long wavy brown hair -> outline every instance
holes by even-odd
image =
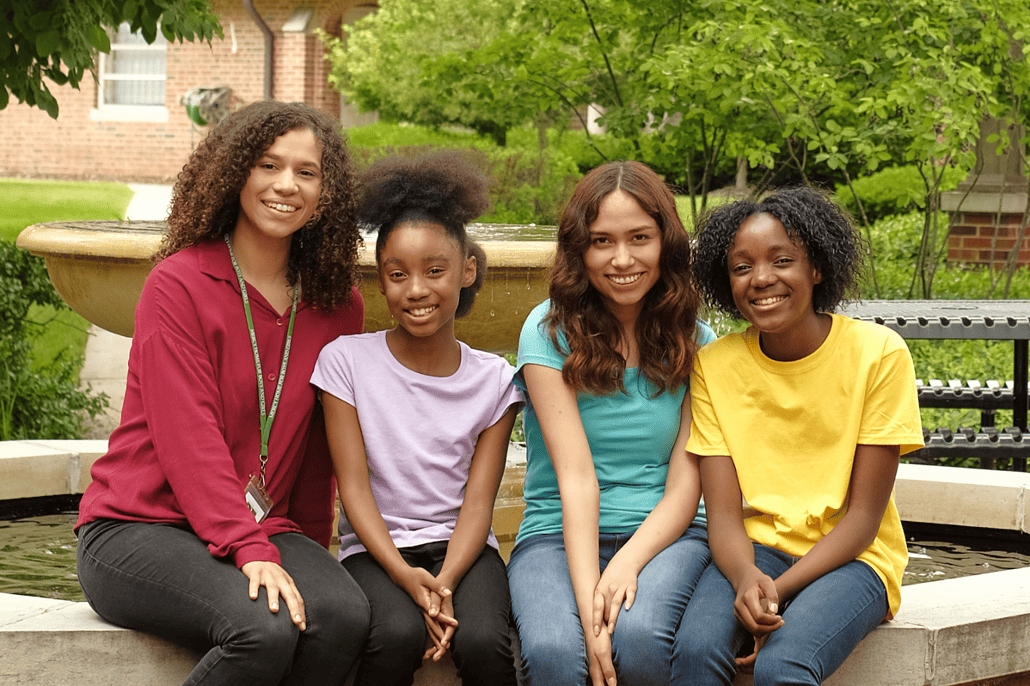
[[[317,207],[310,221],[296,233],[291,244],[287,277],[291,286],[301,285],[304,298],[316,307],[327,310],[349,301],[352,286],[357,283],[356,264],[361,237],[355,216],[355,177],[350,158],[337,124],[323,114],[301,103],[259,101],[232,113],[200,143],[179,174],[173,190],[173,198],[167,232],[158,251],[152,259],[156,262],[188,247],[228,234],[235,228],[240,209],[240,194],[256,162],[279,136],[297,129],[309,129],[319,142],[321,150],[322,185]]]
[[[596,221],[602,201],[615,190],[621,190],[634,198],[643,210],[655,220],[661,234],[658,280],[646,295],[643,309],[635,328],[640,357],[639,374],[650,381],[661,393],[682,387],[688,380],[696,347],[693,337],[700,299],[691,274],[691,252],[689,238],[677,213],[673,196],[659,176],[644,164],[633,161],[609,162],[589,172],[578,184],[560,219],[555,262],[552,269],[549,293],[551,301],[550,310],[544,320],[551,340],[557,349],[567,352],[562,371],[564,381],[573,388],[600,395],[624,390],[625,360],[618,349],[623,335],[619,324],[589,280],[583,257],[590,244],[590,226]],[[565,336],[567,346],[560,346],[559,333]]]

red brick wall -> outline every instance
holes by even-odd
[[[1015,244],[1023,217],[1022,213],[1005,213],[998,215],[990,213],[959,213],[954,218],[954,224],[949,235],[948,262],[991,266],[997,268],[1003,267],[1009,253]],[[1030,236],[1025,236],[1019,248],[1018,263],[1023,264],[1030,264]]]
[[[83,79],[80,90],[49,84],[60,105],[60,117],[55,121],[42,111],[13,102],[0,112],[0,176],[115,180],[145,182],[168,182],[173,180],[206,129],[193,127],[178,99],[193,87],[228,85],[242,105],[263,98],[264,37],[239,0],[211,0],[224,32],[224,39],[206,43],[169,44],[167,54],[166,104],[169,121],[160,123],[146,122],[90,121],[90,110],[97,106],[97,86],[89,75]],[[313,35],[283,34],[280,29],[299,4],[294,0],[256,0],[253,4],[275,35],[273,97],[279,100],[300,100],[335,117],[339,116],[339,96],[327,83],[328,68],[319,39]],[[313,25],[337,34],[342,11],[353,5],[367,4],[367,0],[309,0],[302,4],[315,10]]]

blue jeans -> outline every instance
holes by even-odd
[[[783,626],[772,633],[759,653],[754,668],[754,686],[781,684],[818,686],[838,668],[863,638],[883,621],[888,611],[886,589],[872,568],[863,562],[855,560],[812,582],[782,607]],[[684,671],[674,673],[672,683],[702,686],[730,686],[735,674],[734,656],[748,636],[745,630],[734,618],[733,605],[736,595],[731,585],[715,565],[710,565],[698,583],[694,598],[684,614],[676,644],[677,655],[673,665],[684,667]],[[754,544],[756,566],[775,580],[798,560],[769,546]]]
[[[581,686],[589,681],[588,663],[582,627],[572,587],[562,533],[533,535],[519,542],[513,549],[508,566],[513,611],[521,642],[523,684],[570,685]],[[691,526],[686,533],[653,558],[638,575],[636,596],[632,609],[620,611],[612,640],[613,658],[620,686],[651,684],[668,685],[677,627],[699,579],[711,560],[704,527]],[[615,554],[629,539],[632,533],[602,534],[599,538],[599,564],[602,572]]]
[[[204,654],[184,684],[267,686],[333,685],[342,684],[368,633],[369,605],[357,584],[326,549],[300,533],[275,534],[268,539],[279,549],[283,568],[289,573],[305,601],[306,631],[301,632],[292,622],[283,602],[277,614],[270,612],[265,588],[261,588],[256,602],[248,596],[249,579],[230,561],[214,557],[194,532],[169,525],[101,519],[83,525],[78,532],[78,576],[88,602],[101,617],[115,624],[155,635]]]

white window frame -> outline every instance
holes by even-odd
[[[165,82],[167,78],[167,62],[164,74],[138,74],[110,73],[106,71],[108,55],[100,52],[97,73],[97,108],[90,110],[90,120],[98,121],[168,122],[168,110],[165,104],[155,105],[125,105],[104,102],[106,86],[109,82],[120,81],[158,81]],[[153,44],[143,42],[133,43],[111,42],[111,56],[118,52],[154,52],[167,53],[167,43],[163,35],[159,33]],[[122,24],[121,28],[127,28],[128,24]]]

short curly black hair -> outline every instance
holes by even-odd
[[[234,230],[240,211],[240,194],[256,162],[279,136],[298,129],[309,129],[318,141],[321,152],[322,188],[314,216],[296,233],[290,247],[288,280],[292,284],[300,281],[304,299],[324,311],[350,301],[352,287],[357,283],[357,256],[362,240],[355,216],[355,172],[338,124],[322,113],[301,103],[289,103],[267,100],[253,103],[230,114],[201,142],[185,164],[176,181],[167,230],[159,250],[151,259],[158,261],[188,247],[228,234]]]
[[[361,178],[358,205],[358,222],[377,232],[376,255],[377,264],[390,232],[403,223],[440,225],[454,238],[463,254],[476,258],[476,278],[472,284],[461,289],[455,318],[468,314],[483,283],[487,267],[486,256],[482,248],[468,237],[465,225],[481,215],[489,207],[488,179],[456,151],[443,151],[416,158],[388,158],[375,162]]]
[[[810,187],[794,187],[779,190],[759,201],[739,201],[712,209],[698,220],[693,265],[695,278],[707,304],[737,319],[743,319],[733,299],[726,260],[728,252],[740,226],[750,216],[764,212],[774,217],[785,227],[792,239],[801,242],[814,266],[819,270],[822,281],[813,288],[812,307],[818,312],[833,312],[843,303],[857,299],[867,245],[855,227],[850,215],[832,200],[827,193]]]

